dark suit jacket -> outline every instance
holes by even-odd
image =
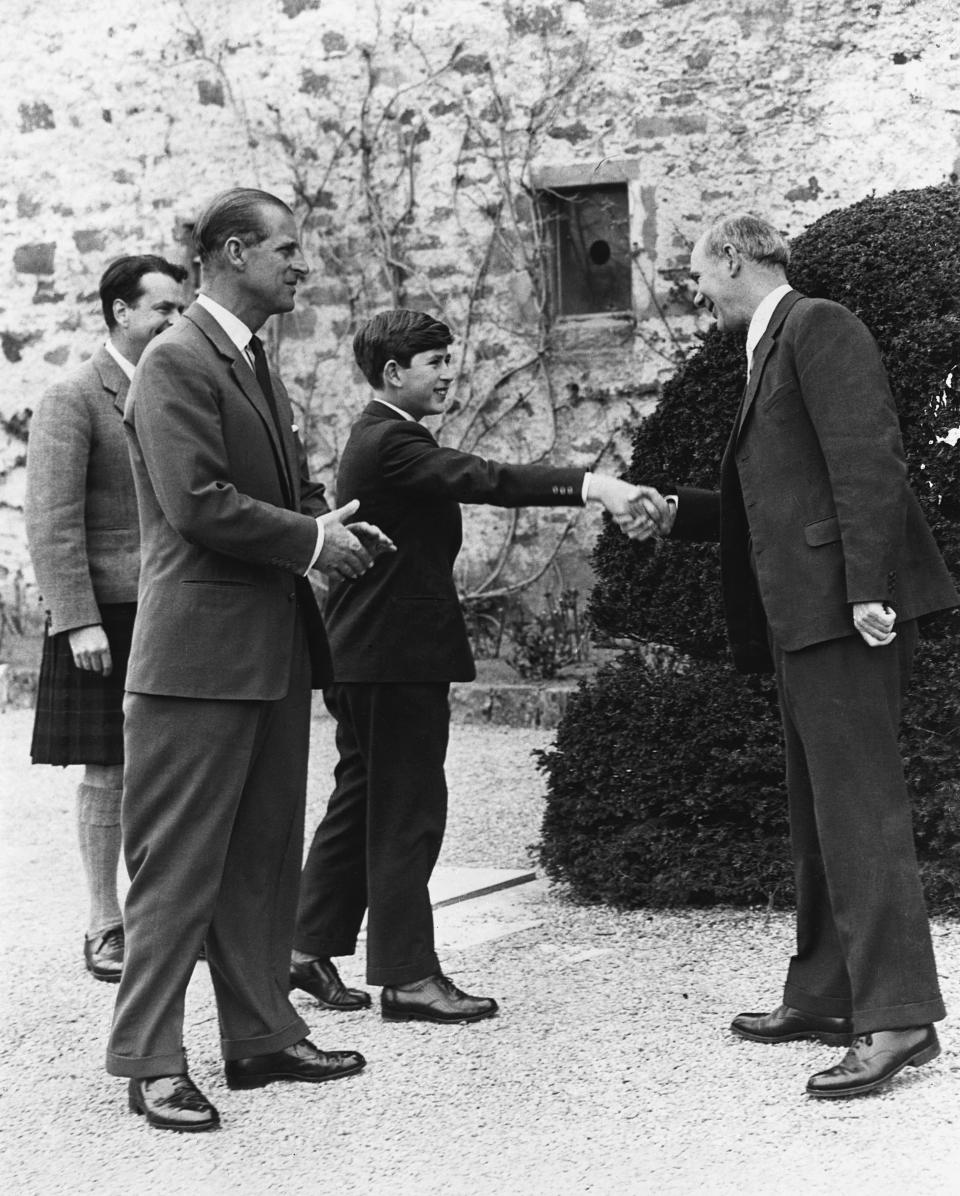
[[[474,679],[475,669],[452,571],[463,538],[459,502],[514,507],[525,505],[580,506],[584,470],[501,464],[439,445],[428,430],[378,402],[370,402],[353,428],[341,458],[337,481],[338,499],[360,499],[358,518],[377,524],[395,543],[398,551],[379,558],[375,567],[355,582],[334,582],[325,612],[337,682],[442,682]]]
[[[129,394],[125,416],[140,512],[142,556],[138,614],[127,678],[129,692],[199,698],[276,700],[287,692],[298,596],[310,639],[315,686],[329,680],[329,654],[310,584],[303,578],[316,545],[316,517],[328,510],[323,487],[308,480],[304,450],[293,429],[290,403],[279,377],[271,376],[281,425],[279,432],[250,365],[212,316],[196,303],[177,324],[154,341],[140,361]]]
[[[93,356],[43,395],[31,422],[28,450],[25,510],[28,541],[38,587],[49,615],[51,635],[101,622],[99,604],[136,602],[140,559],[137,503],[122,419],[129,384],[125,374],[103,346]]]
[[[840,304],[790,293],[782,299],[755,351],[749,383],[722,462],[720,493],[678,487],[679,507],[673,534],[682,539],[719,539],[725,611],[734,657],[742,671],[770,669],[767,622],[776,642],[787,652],[852,634],[851,603],[887,601],[904,621],[958,604],[957,594],[909,484],[896,412],[878,348],[862,322]]]

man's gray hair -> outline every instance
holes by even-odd
[[[718,220],[707,230],[704,242],[705,251],[712,257],[722,257],[724,245],[730,244],[745,257],[763,265],[786,267],[790,257],[789,245],[782,234],[767,220],[749,213],[739,213]]]

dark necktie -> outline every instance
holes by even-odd
[[[258,382],[271,412],[276,430],[280,434],[280,428],[278,412],[270,378],[266,357],[262,342],[257,335],[253,335],[248,343],[254,359],[254,371]]]
[[[254,360],[254,370],[257,380],[269,407],[279,442],[282,447],[283,437],[276,402],[271,383],[265,353],[262,342],[256,335],[252,335],[249,344]],[[278,458],[283,486],[289,499],[289,484],[287,472],[282,453]]]

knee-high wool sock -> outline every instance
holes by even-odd
[[[120,813],[122,789],[94,787],[84,782],[77,787],[77,816],[80,853],[87,881],[89,897],[89,917],[87,934],[90,939],[123,922],[118,900],[117,875],[121,845]]]

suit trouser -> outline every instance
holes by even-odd
[[[367,983],[389,985],[416,981],[439,970],[428,884],[441,847],[446,820],[447,798],[444,764],[449,734],[449,686],[445,684],[343,683],[325,690],[326,704],[337,721],[338,760],[334,789],[325,815],[317,829],[303,870],[295,947],[312,955],[353,955],[364,913],[367,909]]]
[[[277,1051],[304,1038],[309,1030],[288,1000],[289,968],[302,848],[311,697],[307,643],[298,633],[288,695],[274,702],[175,698],[128,693],[125,703],[125,769],[122,823],[125,856],[131,881],[124,911],[126,955],[106,1057],[110,1074],[139,1077],[187,1071],[182,1039],[185,993],[203,941],[218,1008],[222,1054],[228,1060]]]
[[[786,750],[787,780],[797,893],[797,950],[790,963],[783,997],[785,1004],[811,1014],[851,1017],[856,1034],[926,1024],[945,1017],[915,852],[911,812],[898,742],[901,703],[918,638],[914,620],[897,625],[897,638],[885,647],[869,648],[857,634],[792,652],[774,651]]]

